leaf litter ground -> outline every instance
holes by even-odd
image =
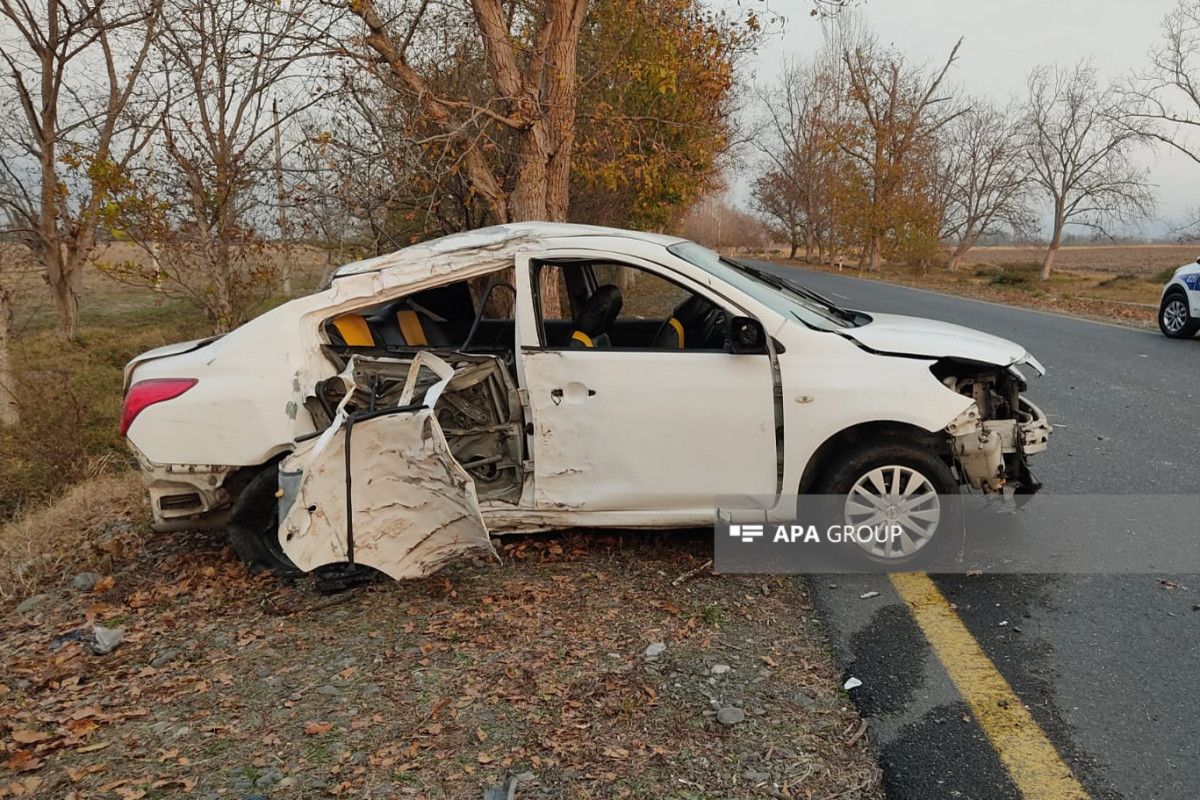
[[[64,584],[22,614],[11,608],[0,619],[0,738],[3,742],[0,797],[135,798],[204,797],[620,798],[879,797],[879,774],[861,724],[841,691],[803,581],[789,578],[715,576],[699,568],[711,554],[710,533],[612,535],[552,534],[504,539],[502,564],[462,563],[429,579],[400,583],[380,580],[333,597],[316,594],[309,579],[289,583],[245,572],[214,533],[152,537],[86,593]],[[85,634],[97,624],[126,631],[123,642],[108,656],[90,653]],[[662,653],[647,658],[647,647],[662,643]]]

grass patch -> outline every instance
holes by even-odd
[[[1034,262],[1018,262],[990,265],[981,265],[976,267],[974,273],[976,277],[986,279],[988,285],[1000,287],[1033,289],[1040,284],[1040,265]]]
[[[134,356],[151,348],[207,334],[210,328],[200,314],[184,304],[172,303],[127,312],[119,323],[84,325],[78,344],[62,342],[52,330],[39,329],[16,341],[13,351],[21,425],[0,432],[0,521],[9,520],[58,496],[73,483],[126,470],[133,461],[117,431],[122,403],[123,367]]]
[[[1100,280],[1097,286],[1107,288],[1119,288],[1134,285],[1142,280],[1139,276],[1131,274],[1121,274]]]
[[[128,554],[146,534],[143,486],[137,473],[128,471],[87,480],[71,489],[59,500],[31,510],[20,518],[0,526],[0,600],[31,594],[40,587],[60,581],[68,575],[86,569],[102,572],[110,568],[115,560]]]
[[[1164,267],[1156,272],[1151,276],[1151,280],[1157,283],[1165,284],[1173,278],[1178,267],[1172,266]]]
[[[1099,264],[1118,263],[1120,269],[1073,271],[1065,266],[1080,258],[1065,258],[1065,247],[1049,280],[1040,278],[1040,262],[1021,257],[1035,252],[1029,248],[981,248],[994,260],[968,261],[961,270],[922,269],[910,264],[887,263],[878,272],[846,270],[856,277],[922,288],[997,302],[1149,328],[1156,327],[1155,312],[1165,279],[1176,267],[1162,268],[1156,262],[1153,269],[1162,269],[1162,274],[1156,276],[1149,268],[1139,272],[1139,254],[1148,248],[1110,247],[1105,252],[1105,259],[1092,259]],[[831,272],[839,271],[827,265],[795,262],[797,266]],[[1172,250],[1168,255],[1172,262],[1176,257]],[[978,251],[972,251],[968,258],[974,258]],[[1007,258],[996,258],[1001,251]]]

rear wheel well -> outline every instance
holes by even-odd
[[[798,490],[799,494],[811,492],[825,473],[834,465],[841,454],[851,447],[863,441],[889,439],[898,440],[929,448],[949,463],[951,462],[946,437],[911,424],[895,421],[873,421],[849,427],[831,436],[817,448],[805,467]]]
[[[279,462],[290,453],[290,448],[277,451],[260,464],[239,467],[229,474],[222,485],[227,490],[230,505],[235,504],[247,485],[262,472],[268,469],[277,468]]]

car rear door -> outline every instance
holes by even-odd
[[[534,459],[534,506],[544,509],[591,511],[693,512],[697,524],[711,519],[714,497],[721,495],[775,495],[778,471],[774,373],[771,355],[702,350],[656,349],[651,347],[573,349],[544,343],[531,275],[531,264],[598,256],[610,263],[623,263],[718,301],[709,291],[653,263],[615,254],[562,251],[519,256],[515,265],[519,304],[520,376],[526,389],[532,425],[530,447]]]
[[[280,464],[280,544],[290,560],[305,572],[327,564],[351,563],[371,566],[398,580],[428,575],[449,561],[471,552],[496,558],[478,504],[475,485],[464,467],[454,458],[435,414],[435,405],[455,374],[453,367],[430,352],[420,352],[413,361],[399,404],[366,413],[347,414],[344,400],[332,424],[320,436],[303,441]],[[430,369],[438,378],[418,401],[413,396],[421,369]],[[354,385],[355,359],[342,374],[350,399]]]

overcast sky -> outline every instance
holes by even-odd
[[[883,42],[893,45],[918,62],[941,62],[960,35],[965,38],[953,76],[955,83],[972,93],[1002,99],[1022,94],[1027,70],[1041,63],[1070,63],[1091,57],[1104,81],[1147,65],[1146,51],[1158,38],[1161,20],[1176,0],[922,0],[865,0],[857,10]],[[1200,166],[1162,146],[1146,155],[1152,179],[1158,186],[1158,220],[1145,226],[1146,233],[1157,234],[1183,218],[1188,208],[1200,205],[1195,186],[1200,183]],[[771,37],[760,50],[754,69],[760,82],[771,80],[789,56],[808,57],[821,46],[821,23],[808,15],[811,5],[805,0],[769,0],[772,10],[787,17],[782,33]],[[735,197],[745,194],[741,187],[735,187]],[[738,0],[723,0],[732,7]],[[743,7],[754,0],[740,0]]]

